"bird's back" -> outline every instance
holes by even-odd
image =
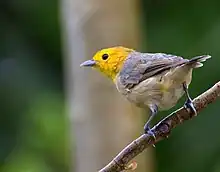
[[[120,72],[118,75],[121,84],[126,88],[130,89],[144,80],[151,77],[159,74],[164,72],[162,71],[164,71],[168,70],[173,67],[184,63],[188,61],[188,60],[178,56],[161,53],[146,53],[132,52],[126,59]]]

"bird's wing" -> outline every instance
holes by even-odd
[[[127,88],[132,88],[139,83],[146,79],[159,74],[173,67],[184,64],[184,63],[188,62],[188,60],[178,56],[161,53],[157,53],[153,54],[154,53],[142,53],[134,52],[129,55],[122,68],[119,75],[120,77],[120,82]]]

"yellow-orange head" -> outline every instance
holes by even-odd
[[[103,49],[99,51],[93,56],[92,60],[89,60],[84,62],[79,66],[89,66],[97,69],[113,80],[114,80],[116,76],[120,70],[124,62],[129,54],[134,51],[134,50],[127,48],[119,46],[120,47],[114,47]]]

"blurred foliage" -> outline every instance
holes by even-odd
[[[0,30],[0,100],[1,104],[0,127],[0,170],[3,172],[24,172],[28,171],[37,172],[53,172],[68,171],[69,163],[69,155],[67,119],[64,112],[64,100],[62,79],[62,64],[60,38],[59,19],[59,2],[52,0],[24,1],[10,0],[0,1],[0,21],[1,25]]]
[[[190,86],[190,93],[192,97],[195,97],[210,87],[219,80],[220,64],[220,50],[219,46],[220,34],[220,9],[219,11],[220,1],[212,0],[208,1],[202,0],[188,0],[182,1],[166,0],[147,0],[143,2],[142,11],[144,16],[142,21],[144,28],[145,39],[143,49],[145,48],[149,52],[165,52],[183,56],[187,58],[203,54],[208,54],[212,55],[212,59],[207,61],[203,67],[194,71],[192,84]],[[200,113],[200,115],[195,119],[186,123],[175,130],[169,139],[157,144],[156,151],[156,167],[158,172],[169,172],[173,171],[186,172],[193,172],[197,171],[202,172],[216,172],[220,171],[220,137],[218,137],[220,126],[218,123],[220,121],[219,110],[220,103],[218,100],[216,103],[209,105],[209,107]],[[185,98],[183,98],[177,106],[168,112],[163,112],[159,114],[157,120],[183,104]]]

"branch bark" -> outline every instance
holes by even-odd
[[[195,116],[195,115],[190,113],[190,111],[189,111],[183,107],[167,116],[155,125],[152,129],[156,137],[156,139],[155,139],[147,134],[142,135],[131,143],[126,147],[107,165],[102,169],[98,172],[119,172],[125,170],[128,165],[127,165],[133,158],[139,154],[148,147],[153,145],[159,141],[169,137],[168,136],[172,132],[170,131],[179,125]],[[197,111],[198,112],[199,112],[203,109],[209,104],[213,102],[219,97],[220,97],[220,81],[219,81],[211,88],[193,100],[193,103]]]

